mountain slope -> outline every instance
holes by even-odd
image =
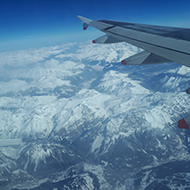
[[[129,189],[146,188],[157,189],[164,179],[164,188],[188,187],[189,183],[187,179],[185,184],[177,177],[178,185],[174,181],[175,176],[189,176],[190,170],[184,166],[189,163],[189,131],[178,129],[175,123],[184,116],[190,112],[189,96],[185,92],[190,74],[190,69],[176,63],[141,66],[121,66],[119,61],[141,50],[124,43],[108,45],[96,45],[87,43],[81,44],[74,43],[61,46],[43,48],[36,50],[27,50],[3,53],[0,57],[0,69],[1,73],[0,84],[1,88],[0,95],[0,135],[1,139],[0,148],[0,165],[1,169],[0,180],[1,189],[96,189]],[[165,166],[172,168],[173,172],[155,177]],[[174,170],[172,163],[180,167],[184,165],[181,170]]]

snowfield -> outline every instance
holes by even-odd
[[[74,43],[61,46],[1,53],[0,59],[0,189],[85,189],[142,189],[149,188],[153,189],[155,184],[174,189],[178,186],[182,188],[189,187],[190,183],[186,180],[184,187],[179,176],[184,175],[188,178],[190,171],[183,165],[189,163],[189,131],[178,129],[176,122],[190,112],[189,94],[184,93],[189,84],[190,69],[175,63],[139,66],[122,66],[120,61],[142,50],[125,43],[106,45],[91,44],[87,42],[82,44]],[[171,167],[171,173],[163,174],[161,169],[165,163],[168,168],[175,161],[182,169],[178,171]],[[153,177],[160,174],[160,179]],[[175,184],[175,178],[179,183]],[[135,180],[138,175],[139,181]],[[25,178],[25,183],[21,180]]]

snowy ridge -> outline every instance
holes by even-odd
[[[119,61],[142,50],[125,43],[106,45],[100,45],[87,43],[83,44],[74,43],[61,46],[43,48],[36,50],[26,50],[3,53],[0,57],[0,122],[0,135],[1,141],[7,142],[9,146],[0,145],[0,166],[1,170],[0,185],[1,189],[12,189],[59,188],[63,183],[62,188],[69,189],[79,188],[84,189],[125,189],[129,187],[133,189],[152,187],[153,183],[160,183],[164,180],[169,188],[169,175],[160,181],[154,178],[150,180],[152,172],[155,168],[155,174],[165,164],[176,162],[181,166],[183,161],[189,162],[189,132],[178,129],[175,123],[190,112],[190,104],[189,97],[184,91],[188,86],[189,69],[176,63],[144,66],[122,66]],[[190,176],[184,166],[184,170],[180,171],[179,175]],[[21,178],[25,179],[26,183],[22,185]],[[138,173],[140,182],[135,180]],[[13,147],[10,142],[17,142]],[[184,187],[188,187],[188,182]]]

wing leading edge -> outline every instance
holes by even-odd
[[[89,25],[107,34],[103,36],[94,40],[93,39],[93,43],[98,43],[102,44],[111,43],[126,42],[141,48],[145,50],[121,61],[122,65],[130,65],[153,64],[162,63],[175,62],[179,63],[188,67],[190,67],[190,29],[174,27],[158,26],[141,24],[122,22],[107,20],[96,20],[94,21],[81,16],[77,16],[83,23],[83,29],[86,30]],[[188,116],[182,119],[178,123],[178,128],[190,129],[190,114]],[[190,94],[190,90],[187,89],[186,92]]]

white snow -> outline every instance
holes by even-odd
[[[95,174],[98,178],[99,182],[101,185],[101,189],[107,190],[111,189],[111,185],[110,185],[107,183],[105,178],[104,177],[104,171],[101,165],[97,165],[89,164],[85,163],[84,166],[84,170],[89,171]]]
[[[0,139],[0,147],[9,146],[17,146],[22,144],[22,139]]]
[[[39,163],[41,160],[45,163],[46,163],[46,157],[49,157],[51,153],[51,150],[47,148],[46,150],[43,149],[41,145],[37,145],[36,144],[35,149],[33,149],[30,156],[31,156],[31,160],[34,164],[35,163],[34,171],[36,171],[37,168]]]
[[[181,66],[178,71],[179,74],[184,75],[185,75],[190,72],[190,68],[185,66]]]
[[[151,73],[145,74],[147,67],[135,67],[137,68],[118,66],[116,71],[113,66],[117,66],[121,60],[126,58],[141,50],[124,43],[119,44],[103,45],[92,44],[78,45],[75,50],[75,44],[37,49],[38,50],[25,50],[0,54],[0,121],[0,151],[5,155],[16,160],[19,157],[20,151],[24,146],[21,142],[21,138],[45,139],[53,132],[60,134],[60,139],[74,140],[74,134],[80,135],[84,131],[96,126],[105,127],[107,131],[105,138],[101,133],[95,137],[90,150],[92,154],[97,153],[104,141],[104,153],[108,151],[111,146],[115,144],[120,137],[126,138],[133,134],[135,130],[151,129],[157,129],[161,131],[166,127],[173,124],[190,111],[190,105],[189,96],[184,92],[179,91],[177,92],[171,90],[183,83],[183,77],[175,77],[176,72],[180,75],[184,75],[189,73],[189,69],[182,67],[171,70],[172,76],[167,75],[160,83],[167,81],[164,85],[168,89],[167,93],[158,88],[157,92],[151,85],[154,81],[150,81],[146,76],[159,74],[162,71],[156,71],[152,66]],[[24,166],[26,170],[30,161],[35,164],[34,171],[36,171],[40,161],[46,162],[46,158],[51,155],[51,149],[44,150],[40,145],[34,148],[32,152],[28,152],[28,159]],[[85,169],[96,174],[101,184],[102,189],[111,189],[104,178],[104,167],[108,166],[108,161],[103,164],[96,166],[85,163]],[[185,159],[189,159],[189,155],[183,146],[183,142],[178,140],[178,144],[177,149],[181,150],[180,155],[173,154],[167,159]],[[132,77],[134,72],[140,72],[144,78],[136,78]],[[88,185],[91,186],[93,180],[88,176],[84,176]],[[165,149],[160,140],[157,139],[157,148]],[[148,174],[147,172],[141,185],[144,187]],[[138,149],[146,154],[148,153],[143,149]],[[84,121],[90,123],[84,126]],[[130,163],[125,166],[131,167]],[[165,140],[171,136],[167,135]],[[153,157],[157,163],[157,158]],[[123,189],[123,186],[117,188]],[[13,147],[13,144],[18,146]],[[70,47],[74,49],[69,50]]]
[[[120,128],[124,121],[124,117],[131,113],[141,113],[143,118],[148,122],[150,127],[164,129],[166,121],[171,124],[175,122],[171,117],[179,115],[179,112],[188,113],[188,107],[189,103],[188,98],[184,92],[176,95],[171,93],[153,93],[149,90],[141,85],[140,80],[135,80],[130,78],[128,72],[122,72],[111,70],[107,71],[103,76],[96,89],[88,89],[97,78],[93,76],[85,81],[83,78],[83,71],[85,75],[86,64],[92,67],[91,73],[94,69],[100,73],[104,67],[100,61],[111,62],[117,61],[141,50],[123,43],[118,44],[104,45],[97,45],[91,44],[81,45],[77,51],[65,53],[69,48],[77,44],[69,44],[64,46],[60,46],[45,48],[8,53],[3,53],[1,57],[1,66],[8,65],[17,68],[14,72],[10,70],[14,77],[7,81],[0,81],[0,94],[11,92],[18,93],[24,92],[32,88],[37,89],[43,94],[44,90],[50,89],[52,90],[57,87],[63,87],[59,90],[63,93],[72,92],[71,88],[75,88],[72,79],[77,77],[84,81],[82,86],[72,97],[59,99],[55,96],[50,94],[48,95],[30,97],[29,95],[25,96],[21,94],[15,98],[7,97],[0,97],[0,104],[1,108],[0,113],[1,124],[0,129],[0,136],[4,138],[17,138],[18,135],[40,134],[41,137],[46,137],[54,129],[52,117],[56,116],[57,120],[57,126],[55,130],[58,131],[62,128],[71,131],[77,127],[73,124],[80,124],[85,119],[92,121],[96,118],[110,118],[107,124],[108,129],[113,136],[111,141],[113,142],[117,139]],[[166,85],[171,86],[178,81],[172,76]],[[181,67],[178,72],[182,74],[189,72],[185,67]],[[152,102],[163,100],[163,104],[153,106]],[[132,131],[129,130],[124,133],[119,134],[125,136],[131,135]],[[84,62],[97,61],[95,64],[90,65]],[[26,65],[32,65],[31,68]],[[47,59],[50,55],[51,59]],[[28,78],[32,80],[27,81]]]
[[[0,85],[0,94],[4,94],[8,92],[17,92],[26,90],[28,87],[28,86],[27,82],[20,80],[15,79],[11,80],[7,82],[1,82]]]
[[[91,151],[92,153],[101,147],[102,141],[103,143],[104,137],[100,135],[98,136],[97,136],[93,143],[91,147]]]
[[[38,49],[18,50],[20,51],[9,52],[1,53],[0,60],[0,66],[6,65],[10,65],[13,67],[25,66],[29,64],[38,62],[43,60],[46,58],[52,56],[50,55],[55,55],[59,54],[64,51],[68,49],[69,47],[73,45],[74,44],[65,44],[67,45],[59,46],[45,47]]]

